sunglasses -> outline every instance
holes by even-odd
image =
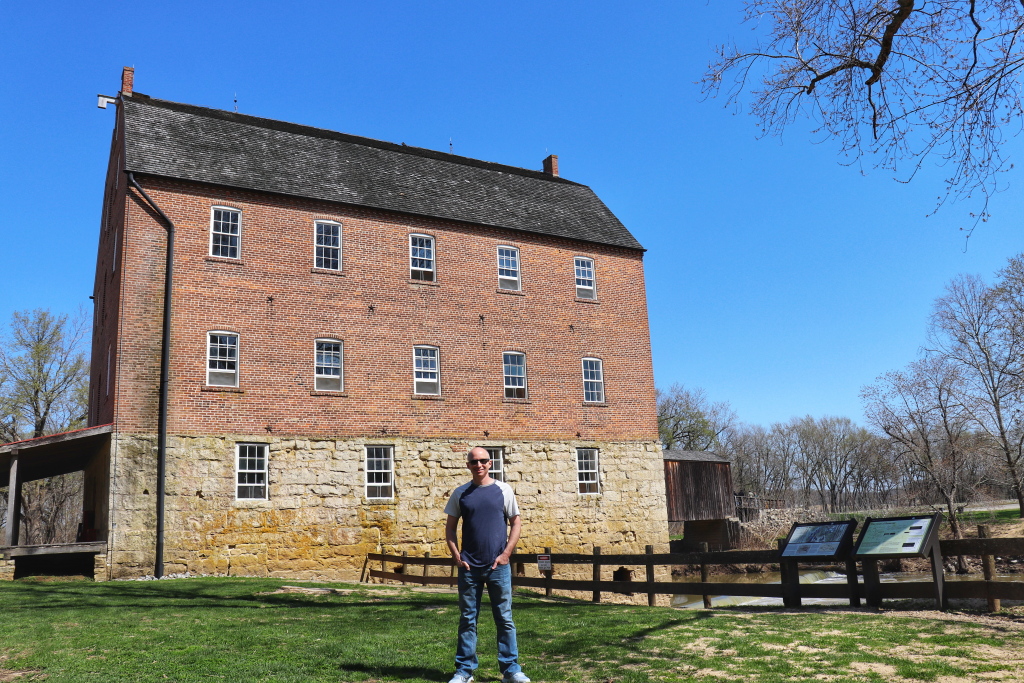
[[[467,461],[470,466],[477,465],[486,465],[491,460],[487,459],[476,459],[472,460]]]

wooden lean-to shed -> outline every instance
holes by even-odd
[[[682,546],[686,549],[696,549],[701,542],[706,542],[711,550],[735,548],[738,538],[739,524],[736,515],[729,460],[712,452],[699,451],[663,450],[663,458],[665,471],[666,493],[670,535],[684,534]]]

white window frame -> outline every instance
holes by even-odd
[[[583,357],[581,365],[584,388],[584,402],[589,403],[602,403],[606,402],[605,383],[603,369],[603,360],[595,357]],[[587,374],[588,372],[587,363],[589,361],[598,363],[597,370],[599,374],[598,379],[588,379]],[[598,399],[587,398],[588,391],[587,384],[594,383],[599,385],[600,395]],[[589,372],[593,372],[592,368]]]
[[[108,350],[106,368],[105,395],[109,397],[110,381],[110,368],[111,364],[112,344],[108,344]]]
[[[242,210],[235,207],[216,205],[211,207],[210,214],[209,240],[208,253],[211,257],[235,260],[241,260],[242,256],[242,251],[241,247],[243,230],[243,214]],[[238,214],[237,256],[214,255],[214,226],[216,211],[230,211]],[[218,234],[226,234],[224,233],[215,233]]]
[[[498,481],[506,482],[504,447],[484,447],[491,459],[491,467],[489,473],[491,477]]]
[[[596,264],[593,258],[582,256],[576,256],[574,259],[574,280],[576,288],[576,298],[587,299],[596,299]],[[588,279],[584,277],[580,277],[581,262],[589,262],[589,267],[585,264],[581,267],[589,269],[591,285],[581,285],[579,281]]]
[[[343,269],[343,227],[340,222],[331,220],[315,220],[313,236],[314,238],[314,258],[313,263],[315,268],[326,270],[331,270],[341,272]],[[337,248],[338,252],[337,258],[338,264],[337,268],[333,268],[328,266],[317,265],[317,260],[325,258],[317,255],[318,248],[334,249],[334,247],[318,244],[318,233],[320,226],[327,226],[336,227],[338,232],[338,244]]]
[[[435,346],[425,345],[415,345],[413,358],[414,394],[420,395],[441,396],[440,368],[440,359],[439,348]],[[435,371],[419,369],[417,363],[418,361],[417,350],[434,350]],[[422,382],[429,382],[431,381],[435,382],[437,386],[437,392],[423,392],[419,391],[419,384]],[[432,372],[435,376],[433,380],[425,378],[418,378],[416,375],[421,372]]]
[[[365,445],[363,466],[364,474],[364,497],[368,500],[393,500],[395,491],[394,470],[394,447],[389,445]],[[387,469],[378,469],[370,470],[370,449],[383,449],[387,455],[386,461]],[[371,487],[378,488],[386,485],[390,490],[390,496],[370,496]],[[371,483],[371,473],[382,474],[381,481]],[[375,457],[374,460],[382,460],[383,458]]]
[[[496,249],[498,274],[499,289],[511,291],[521,291],[521,267],[520,250],[516,247],[505,245],[499,245]],[[515,261],[515,278],[502,274],[502,250],[509,250],[514,252],[513,257]]]
[[[238,387],[240,378],[240,336],[238,333],[224,330],[211,330],[206,333],[205,348],[206,382],[206,386],[221,387]],[[212,384],[210,381],[210,375],[211,371],[210,364],[210,360],[220,360],[220,357],[212,358],[210,354],[210,337],[213,335],[221,335],[235,337],[235,346],[234,371],[235,379],[234,384]],[[218,367],[214,372],[227,372]]]
[[[269,446],[265,443],[237,443],[235,450],[235,500],[267,500],[269,484]],[[249,468],[250,463],[246,462],[246,467],[242,467],[243,449],[253,448],[257,450],[252,454],[246,453],[244,457],[247,461],[262,457],[263,465],[262,469],[255,467]],[[249,488],[262,486],[263,496],[239,496],[241,487]],[[242,482],[243,478],[253,480]],[[262,478],[262,484],[258,481]]]
[[[518,351],[503,351],[502,356],[503,396],[505,399],[515,399],[524,400],[529,398],[528,382],[527,375],[528,377],[526,354]],[[523,372],[522,377],[523,383],[522,387],[508,384],[509,377],[516,377],[507,373],[507,365],[505,361],[506,355],[513,355],[522,357],[522,364]],[[510,396],[508,391],[513,390],[513,394],[518,389],[522,390],[522,396]]]
[[[409,264],[409,279],[427,282],[436,282],[437,255],[436,240],[432,235],[414,233],[409,235],[408,244]],[[421,247],[414,247],[414,241],[416,238],[430,240],[430,252],[431,256],[430,261],[431,265],[430,269],[414,267],[413,262],[415,257],[413,250]],[[422,277],[423,273],[430,273],[430,278]],[[422,276],[417,277],[417,272]]]
[[[601,491],[600,470],[600,451],[596,448],[576,448],[575,458],[577,477],[577,494],[581,496],[588,495],[600,495]],[[593,454],[593,469],[589,468],[585,469],[581,468],[581,456],[585,452]],[[584,487],[589,488],[593,487],[596,490],[590,491],[586,491],[582,490]]]
[[[344,341],[334,338],[317,338],[314,342],[314,391],[344,392]],[[318,357],[320,353],[318,345],[322,343],[336,344],[339,346],[338,357],[339,364],[338,365],[339,374],[336,376],[332,374],[322,374],[318,372]],[[339,388],[333,389],[321,388],[318,380],[325,379],[335,379],[336,377],[339,381]]]

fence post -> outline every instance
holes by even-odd
[[[429,575],[429,570],[430,564],[425,562],[423,572],[423,576],[426,577]],[[430,559],[431,555],[430,551],[426,551],[424,557],[428,560]]]
[[[982,560],[983,576],[986,582],[995,581],[995,556],[991,555],[982,555],[981,560]],[[990,612],[998,612],[1001,608],[1001,599],[991,597],[991,588],[987,586],[988,600],[988,605]],[[990,531],[988,525],[978,525],[978,538],[990,538]]]
[[[552,589],[550,585],[550,581],[553,576],[553,563],[552,565],[552,569],[544,571],[543,573],[548,582],[545,586],[545,597],[552,597]],[[544,554],[550,555],[551,551],[550,547],[544,547]]]
[[[601,593],[596,584],[600,581],[601,572],[600,571],[601,566],[600,562],[601,548],[597,546],[594,546],[593,551],[593,579],[595,586],[591,602],[600,603]]]
[[[709,572],[707,563],[703,560],[707,559],[703,557],[700,566],[701,582],[706,584],[709,580]],[[712,605],[710,595],[708,595],[705,589],[702,595],[704,607],[709,609]],[[700,542],[699,547],[699,551],[703,554],[708,553],[708,544],[705,542]]]
[[[655,606],[656,602],[656,595],[654,587],[655,575],[654,564],[652,559],[648,558],[646,565],[646,575],[648,594],[648,606]],[[645,553],[648,555],[653,555],[654,551],[653,545],[645,545]]]
[[[408,569],[409,565],[403,560],[402,568],[402,572],[403,576],[408,574]],[[403,551],[402,556],[407,559],[408,556],[408,551]],[[400,580],[399,583],[404,585],[405,581],[404,580]]]

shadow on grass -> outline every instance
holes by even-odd
[[[435,668],[390,666],[367,666],[355,664],[346,664],[339,667],[340,671],[348,673],[363,673],[375,678],[381,677],[386,678],[394,678],[400,680],[406,680],[418,678],[439,681],[447,681],[452,673]]]

